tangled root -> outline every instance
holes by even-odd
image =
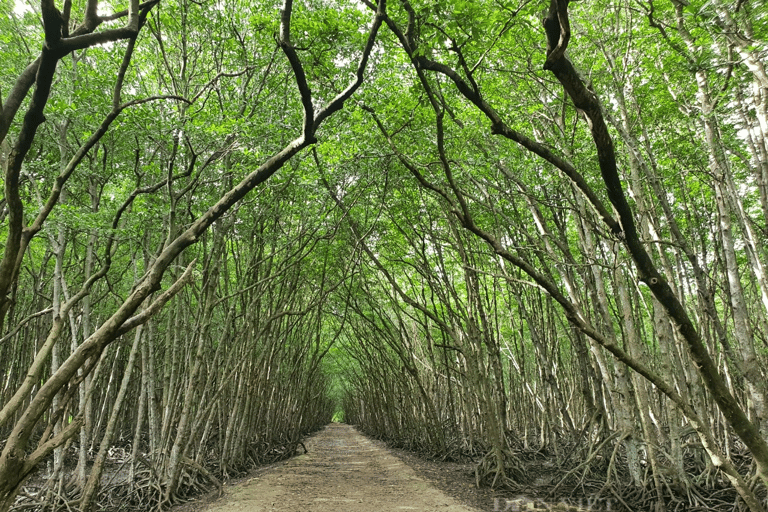
[[[519,490],[527,480],[523,466],[517,457],[508,450],[502,450],[499,457],[494,451],[490,451],[485,454],[478,463],[475,468],[475,477],[477,487],[488,486],[492,488],[501,488],[513,490]]]

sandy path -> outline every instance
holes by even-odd
[[[241,484],[226,488],[222,497],[203,510],[210,512],[280,512],[285,511],[340,512],[403,511],[407,510],[453,512],[472,512],[476,510],[464,506],[420,478],[404,463],[360,434],[349,425],[332,424],[305,442],[310,453],[295,457],[267,472]]]

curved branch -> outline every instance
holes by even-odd
[[[342,108],[345,101],[350,98],[363,82],[365,69],[376,41],[378,31],[382,23],[385,14],[386,4],[386,0],[379,0],[377,9],[373,24],[355,73],[355,78],[349,86],[340,93],[325,107],[318,114],[312,130],[316,130],[325,119]]]
[[[145,309],[141,313],[126,320],[117,332],[115,336],[120,336],[147,322],[153,316],[159,312],[171,298],[177,294],[187,283],[191,281],[193,276],[192,271],[197,260],[195,258],[187,267],[181,276],[162,294],[156,299]]]
[[[4,141],[13,120],[24,99],[27,95],[34,82],[41,61],[41,57],[39,57],[27,66],[17,79],[7,98],[3,109],[0,113],[0,142]]]
[[[618,213],[623,233],[624,243],[634,262],[641,280],[646,283],[656,298],[676,325],[679,332],[685,341],[690,355],[704,383],[726,419],[754,457],[758,470],[758,475],[764,484],[768,485],[768,444],[748,417],[728,388],[699,333],[677,296],[658,270],[642,243],[638,235],[633,212],[625,196],[617,166],[615,149],[602,112],[602,106],[596,94],[588,89],[570,60],[563,54],[551,59],[554,53],[549,54],[546,65],[563,86],[577,108],[583,111],[588,118],[602,176],[610,201]],[[555,47],[554,41],[555,35],[549,28],[555,23],[554,16],[567,18],[568,14],[551,6],[562,0],[551,0],[549,14],[544,23],[547,28],[548,47]],[[564,37],[558,35],[558,42]]]
[[[312,97],[303,66],[290,39],[290,32],[293,0],[285,0],[283,7],[280,12],[280,17],[281,21],[278,44],[286,56],[294,73],[296,82],[300,95],[304,113],[303,131],[304,135],[311,134],[314,126],[314,108],[312,104]]]

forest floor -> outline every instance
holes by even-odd
[[[381,442],[365,437],[350,425],[333,423],[304,441],[308,452],[284,461],[260,468],[247,477],[225,485],[222,492],[212,493],[197,500],[173,508],[172,512],[284,512],[290,511],[337,512],[403,511],[407,510],[451,512],[549,510],[575,512],[581,509],[559,505],[549,505],[522,497],[511,497],[498,494],[490,489],[475,488],[473,465],[427,461],[407,452],[389,449]]]

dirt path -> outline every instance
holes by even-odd
[[[281,512],[286,511],[339,512],[403,511],[407,510],[451,512],[473,512],[477,510],[462,505],[416,475],[414,471],[386,450],[360,434],[349,425],[332,424],[305,442],[310,453],[295,457],[254,478],[232,487],[226,487],[223,496],[218,500],[199,510],[209,512]]]

